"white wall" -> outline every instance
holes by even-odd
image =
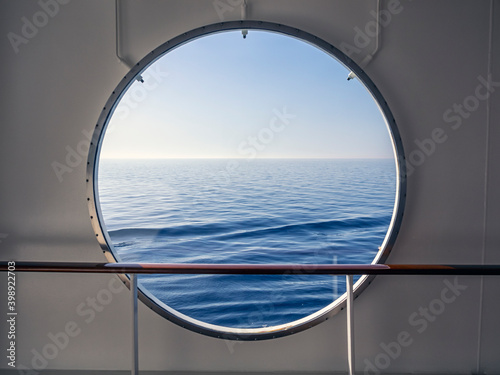
[[[429,138],[437,127],[444,131],[448,140],[438,145],[408,179],[407,203],[401,232],[388,263],[499,263],[500,187],[499,152],[500,87],[491,86],[496,91],[462,119],[460,128],[455,130],[442,118],[445,112],[475,94],[479,76],[486,77],[490,68],[494,82],[500,81],[500,5],[495,2],[492,40],[490,52],[490,1],[440,1],[404,1],[382,32],[381,49],[366,70],[384,95],[398,123],[407,157],[417,148],[415,141]],[[51,165],[55,161],[64,163],[69,150],[87,139],[82,132],[92,130],[109,95],[127,71],[115,57],[114,0],[72,0],[64,5],[15,52],[7,36],[11,32],[22,36],[22,16],[30,20],[42,9],[37,1],[4,0],[0,2],[0,78],[1,86],[0,115],[0,248],[3,260],[84,261],[105,261],[90,224],[85,189],[86,157],[59,181]],[[355,302],[357,368],[363,371],[366,361],[381,360],[382,343],[388,344],[407,331],[411,343],[392,359],[387,372],[499,373],[500,363],[498,278],[459,277],[458,284],[468,287],[427,326],[408,319],[421,307],[429,307],[453,277],[377,277]],[[113,300],[88,323],[78,306],[111,286],[115,276],[18,273],[17,278],[18,305],[17,340],[18,363],[31,368],[34,350],[40,352],[50,341],[48,334],[62,331],[68,322],[75,322],[80,332],[46,366],[52,369],[127,369],[129,365],[129,290],[113,293]],[[141,304],[140,309],[140,363],[143,370],[226,371],[340,371],[346,369],[345,316],[342,312],[327,322],[299,334],[280,339],[257,342],[232,343],[199,335],[173,325]],[[123,5],[123,54],[134,62],[159,45],[187,30],[220,21],[212,0],[126,1]],[[355,25],[363,29],[372,18],[375,1],[354,2],[315,0],[249,0],[248,18],[285,24],[310,32],[339,47],[342,42],[354,45]],[[5,352],[7,326],[3,323],[0,330],[0,349]],[[374,48],[372,44],[351,57],[359,62]],[[239,9],[225,13],[225,20],[239,19]],[[2,357],[0,368],[9,368]]]

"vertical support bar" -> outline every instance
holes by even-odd
[[[355,354],[354,331],[354,321],[353,298],[353,275],[346,275],[347,302],[347,333],[348,355],[348,361],[349,375],[354,375],[355,371]]]
[[[137,274],[130,274],[131,291],[132,299],[132,356],[131,375],[139,375],[138,366],[138,313],[137,290]]]

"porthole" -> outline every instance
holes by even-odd
[[[109,261],[183,263],[382,263],[392,248],[402,216],[405,187],[402,146],[390,109],[373,83],[359,67],[334,47],[316,37],[296,29],[265,22],[244,21],[223,23],[194,30],[167,42],[146,56],[116,87],[100,116],[89,155],[88,180],[89,207],[96,236]],[[247,340],[276,338],[303,330],[330,318],[342,309],[345,302],[345,279],[341,277],[301,275],[265,276],[245,275],[140,275],[139,294],[142,301],[169,320],[196,332],[226,339]],[[355,286],[357,295],[368,285],[369,277],[359,277]],[[357,79],[347,82],[349,71],[355,72]],[[139,74],[144,78],[143,84],[135,79]],[[243,39],[240,30],[249,30]]]

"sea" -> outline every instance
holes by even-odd
[[[134,160],[102,159],[99,166],[98,187],[102,215],[117,258],[122,262],[292,264],[350,264],[371,263],[382,245],[391,221],[396,195],[396,170],[393,159],[180,159]],[[139,275],[139,286],[176,311],[203,322],[231,328],[260,328],[288,323],[307,316],[329,305],[345,292],[345,277],[325,275]]]

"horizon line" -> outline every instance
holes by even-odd
[[[232,157],[101,157],[100,160],[204,160],[208,159],[215,160],[245,160],[249,161],[256,160],[281,160],[285,159],[296,160],[312,159],[317,160],[319,159],[324,160],[365,160],[369,159],[378,160],[394,160],[394,157],[264,157],[260,158]]]

